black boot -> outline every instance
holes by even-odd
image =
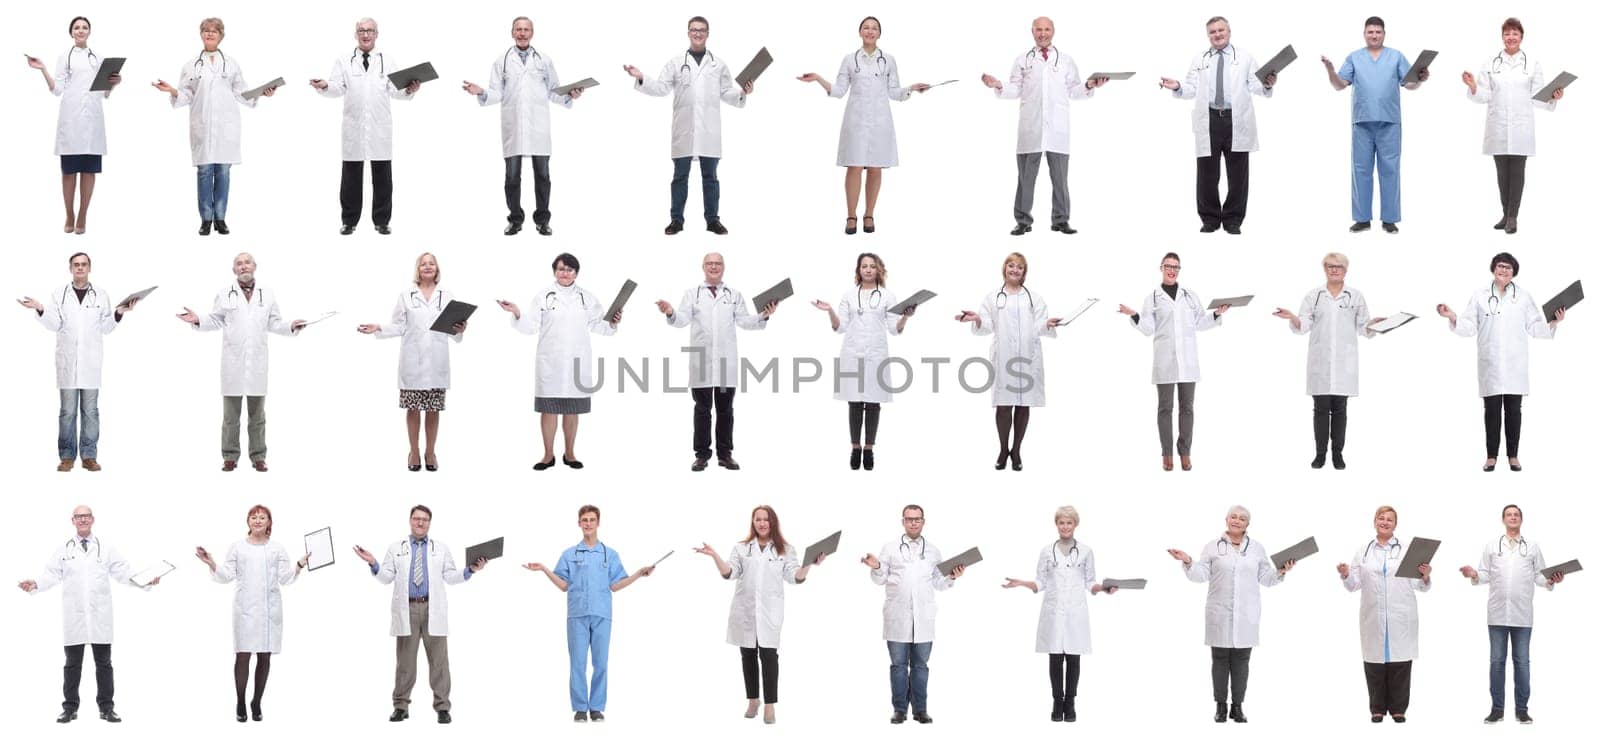
[[[859,470],[862,464],[863,452],[861,448],[857,447],[852,449],[850,457],[850,470]]]
[[[1337,470],[1342,470],[1346,467],[1342,455],[1342,451],[1344,447],[1347,424],[1347,415],[1343,413],[1335,413],[1331,419],[1330,430],[1333,466]]]
[[[1051,722],[1061,722],[1065,720],[1065,702],[1061,699],[1054,699],[1051,717]]]
[[[1067,697],[1064,702],[1064,721],[1069,722],[1075,722],[1077,718],[1075,710],[1075,697]]]
[[[209,220],[203,220],[197,233],[202,236],[210,235],[212,231],[213,222]]]
[[[1228,718],[1228,706],[1226,702],[1218,701],[1216,704],[1216,710],[1214,716],[1214,722],[1219,723],[1225,723]]]
[[[1245,723],[1248,721],[1242,710],[1242,703],[1243,702],[1232,704],[1232,708],[1228,715],[1230,719],[1237,723]]]

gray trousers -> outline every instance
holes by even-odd
[[[1157,422],[1163,457],[1173,455],[1174,444],[1172,426],[1172,414],[1175,388],[1177,393],[1178,418],[1179,430],[1176,442],[1177,454],[1185,456],[1190,454],[1193,426],[1193,405],[1195,393],[1195,382],[1156,384],[1158,399]]]
[[[1070,216],[1070,202],[1067,183],[1069,155],[1055,152],[1017,154],[1018,179],[1014,207],[1015,223],[1032,226],[1033,220],[1031,213],[1034,201],[1034,190],[1041,159],[1047,159],[1052,189],[1051,210],[1051,225],[1067,223]]]
[[[240,424],[241,406],[247,406],[248,414],[247,432],[248,436],[248,456],[251,461],[260,461],[265,459],[267,449],[266,444],[265,429],[266,421],[264,408],[265,396],[223,396],[223,419],[221,433],[221,450],[223,459],[227,461],[237,461],[240,457]]]
[[[452,707],[449,699],[450,683],[447,637],[428,635],[428,602],[410,602],[410,636],[396,637],[396,668],[393,704],[396,709],[408,709],[410,702],[410,695],[417,678],[417,660],[419,642],[425,650],[429,666],[429,682],[434,695],[432,708],[436,711],[449,711]]]

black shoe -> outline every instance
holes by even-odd
[[[1370,230],[1371,226],[1371,221],[1366,221],[1364,222],[1354,222],[1349,228],[1349,232],[1356,233]]]
[[[588,713],[584,711],[575,711],[573,718],[574,723],[587,723],[589,720]]]
[[[380,224],[374,226],[378,234],[383,235],[390,235],[391,231],[390,226],[386,224]]]
[[[437,720],[438,724],[449,724],[452,722],[452,718],[448,710],[439,710],[437,713]]]
[[[570,459],[564,454],[562,457],[562,463],[570,468],[577,469],[581,469],[585,466],[582,462],[575,459]]]
[[[603,713],[604,712],[591,710],[589,714],[590,721],[595,722],[605,722],[605,717]]]
[[[213,222],[213,228],[215,232],[220,235],[227,235],[230,233],[225,221],[221,219],[218,219]]]
[[[111,709],[107,709],[99,712],[99,718],[109,723],[119,723],[123,720]]]
[[[1064,721],[1069,722],[1075,722],[1077,718],[1075,707],[1075,699],[1070,698],[1065,702],[1064,713]]]
[[[63,724],[68,723],[76,719],[77,715],[76,711],[69,710],[65,710],[56,718],[56,722]]]
[[[212,231],[212,221],[204,220],[199,227],[198,234],[202,236],[210,235]]]
[[[1072,228],[1066,221],[1051,225],[1051,230],[1069,235],[1078,233],[1077,230]]]
[[[261,721],[263,717],[260,705],[258,702],[251,702],[251,719],[258,722]]]
[[[1384,715],[1380,714],[1372,714],[1370,718],[1371,723],[1377,724],[1381,724],[1383,720]]]
[[[1396,716],[1391,716],[1392,721],[1396,723],[1405,723],[1407,718],[1403,715],[1398,715]]]
[[[726,235],[728,231],[719,220],[711,222],[706,225],[706,230],[714,234],[721,235]],[[866,230],[870,232],[870,228]]]
[[[1482,468],[1482,472],[1493,472],[1496,467],[1496,463],[1492,462],[1485,464]]]
[[[1221,228],[1220,224],[1204,223],[1200,229],[1200,233],[1214,233]]]
[[[852,448],[850,459],[850,466],[851,470],[859,470],[861,466],[863,454],[863,449],[859,448]]]
[[[1060,699],[1053,700],[1053,706],[1051,714],[1051,722],[1061,722],[1065,721],[1065,716],[1064,701]]]
[[[1486,724],[1493,724],[1501,722],[1504,718],[1504,714],[1503,709],[1497,708],[1493,708],[1489,714],[1484,718],[1483,722]]]
[[[1226,723],[1228,716],[1228,707],[1226,702],[1216,702],[1216,709],[1213,720],[1217,723]]]
[[[1532,724],[1533,720],[1526,710],[1519,710],[1514,713],[1519,724]]]
[[[1226,225],[1223,227],[1225,232],[1231,235],[1241,235],[1241,227],[1238,225]]]
[[[682,231],[683,227],[683,222],[674,220],[670,222],[664,230],[665,235],[674,235]]]
[[[521,223],[513,222],[509,222],[502,233],[506,236],[513,236],[517,234],[522,230],[523,226]]]
[[[875,233],[875,223],[868,223],[870,222],[874,222],[874,218],[871,216],[865,216],[862,220],[862,225],[861,229],[863,233]]]
[[[548,224],[536,224],[535,228],[537,233],[542,236],[551,236],[554,232]]]
[[[1509,464],[1509,469],[1513,472],[1521,472],[1522,468],[1521,463],[1513,462]]]
[[[242,703],[238,703],[236,706],[236,711],[235,718],[237,723],[244,723],[248,721],[246,710],[246,706]]]
[[[389,718],[389,722],[398,722],[403,721],[409,718],[409,713],[407,709],[395,708]]]
[[[931,724],[933,721],[932,717],[925,712],[913,712],[913,719],[920,724]]]
[[[1010,455],[1010,450],[1002,450],[995,463],[995,470],[1004,470]]]
[[[858,218],[851,216],[846,218],[846,226],[843,231],[847,235],[853,235],[857,233],[857,224]]]
[[[342,224],[339,230],[339,234],[346,236],[353,234],[355,229],[354,225],[346,224]]]
[[[544,461],[536,462],[533,466],[533,470],[538,471],[546,470],[554,466],[555,462],[553,458],[549,461]]]
[[[1513,218],[1507,218],[1505,222],[1504,232],[1509,235],[1517,233],[1518,227],[1516,218],[1512,217]]]
[[[890,721],[891,724],[903,724],[907,718],[906,713],[897,711],[892,714]]]
[[[1033,229],[1030,225],[1018,223],[1010,233],[1013,236],[1020,236],[1029,232]]]
[[[1236,723],[1246,723],[1248,721],[1242,710],[1242,704],[1236,703],[1232,707],[1229,713],[1229,718]]]
[[[1385,232],[1391,234],[1396,234],[1399,230],[1396,224],[1389,222],[1382,222],[1382,227]]]
[[[719,466],[727,469],[736,471],[741,469],[741,467],[732,457],[719,457],[717,463]]]
[[[1012,471],[1022,471],[1022,462],[1020,458],[1020,454],[1017,450],[1012,450],[1009,455],[1011,462]]]
[[[865,470],[870,471],[874,469],[875,465],[874,451],[870,449],[864,449],[863,454],[862,465]]]
[[[1311,468],[1316,469],[1322,469],[1325,465],[1326,459],[1325,454],[1318,453],[1310,464]]]
[[[1342,456],[1342,453],[1336,451],[1332,453],[1332,463],[1335,470],[1343,470],[1346,468],[1346,464]]]
[[[1507,224],[1508,218],[1503,215],[1500,220],[1493,225],[1494,230],[1501,230],[1505,229]]]
[[[697,472],[704,471],[708,465],[708,458],[696,458],[691,467],[691,472]]]

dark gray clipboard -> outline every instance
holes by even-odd
[[[623,310],[625,304],[631,297],[637,285],[632,279],[626,279],[614,301],[612,302],[603,317],[608,322],[612,320],[617,314]]]
[[[454,324],[466,322],[476,310],[477,306],[452,299],[444,308],[429,330],[455,336]]]
[[[803,566],[814,564],[817,557],[834,554],[838,551],[842,534],[842,529],[807,547],[804,552],[801,564]]]
[[[736,84],[742,88],[745,84],[755,81],[772,63],[773,59],[766,47],[762,47],[748,64],[735,78]]]
[[[1439,52],[1432,50],[1424,49],[1418,56],[1417,60],[1412,64],[1408,72],[1402,81],[1402,84],[1411,84],[1420,83],[1420,74],[1428,70]]]
[[[1435,556],[1440,545],[1440,541],[1421,537],[1413,537],[1408,544],[1405,554],[1395,572],[1396,577],[1419,579],[1423,576],[1418,572],[1418,567],[1423,564],[1430,564]]]
[[[241,97],[247,100],[253,100],[263,95],[267,89],[281,87],[285,85],[285,81],[282,77],[278,77],[273,80],[265,84],[241,93]]]
[[[126,61],[125,57],[109,57],[102,59],[98,72],[90,87],[90,92],[108,92],[113,88],[108,77],[119,74]]]
[[[1558,309],[1570,309],[1584,298],[1581,280],[1577,280],[1549,301],[1545,303],[1542,309],[1546,322],[1555,320],[1555,314]]]
[[[439,77],[430,62],[425,62],[398,71],[388,75],[391,84],[397,89],[405,89],[412,81],[425,82],[435,80]]]
[[[503,556],[504,537],[498,537],[470,547],[465,552],[465,564],[469,566],[477,562],[480,558],[488,560],[498,559]]]
[[[906,310],[913,308],[919,307],[938,295],[932,291],[923,289],[918,291],[908,298],[889,308],[887,312],[892,314],[903,315]]]
[[[756,296],[754,302],[754,311],[761,312],[767,304],[780,302],[793,296],[794,292],[790,278],[785,278],[774,286]]]
[[[1319,551],[1317,544],[1314,537],[1309,537],[1300,542],[1271,556],[1272,563],[1275,569],[1281,570],[1286,562],[1293,561],[1297,562]]]
[[[941,562],[937,566],[940,573],[948,577],[956,566],[970,566],[982,561],[983,557],[978,547],[973,547],[953,557]]]
[[[1256,76],[1264,86],[1268,76],[1279,73],[1297,59],[1297,54],[1291,44],[1286,46],[1265,64],[1258,68]]]

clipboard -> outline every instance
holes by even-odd
[[[1065,326],[1069,324],[1084,313],[1100,300],[1097,298],[1089,298],[1072,311],[1071,314],[1064,318],[1059,322],[1058,326]]]
[[[1405,555],[1395,570],[1394,576],[1398,578],[1421,579],[1421,575],[1418,571],[1418,567],[1423,564],[1430,564],[1435,555],[1441,543],[1437,540],[1419,537],[1412,537],[1406,549]]]
[[[457,334],[452,325],[458,323],[465,323],[475,311],[477,306],[452,299],[441,312],[438,318],[430,327],[431,331],[452,335]]]
[[[802,567],[816,563],[817,558],[826,555],[837,553],[842,535],[842,529],[807,547],[801,560]]]
[[[504,537],[497,538],[469,547],[465,554],[465,563],[469,566],[475,563],[480,559],[490,560],[499,558],[503,556]]]
[[[1208,305],[1206,310],[1210,311],[1218,309],[1223,305],[1227,305],[1231,308],[1237,308],[1247,306],[1253,299],[1255,295],[1247,295],[1219,298],[1215,299]]]
[[[1286,46],[1265,64],[1258,68],[1256,76],[1264,86],[1268,76],[1279,73],[1297,59],[1297,54],[1291,44]]]
[[[1271,560],[1275,570],[1281,570],[1286,562],[1293,561],[1299,561],[1319,551],[1317,544],[1314,537],[1309,537],[1300,542],[1271,556]]]
[[[762,47],[751,61],[735,78],[736,84],[742,89],[744,85],[755,81],[769,66],[774,61],[766,47]]]
[[[1536,101],[1548,103],[1552,102],[1554,92],[1559,89],[1564,89],[1577,79],[1577,76],[1563,70],[1557,77],[1533,95],[1532,99]]]
[[[283,86],[286,84],[282,77],[278,77],[270,82],[255,88],[248,90],[240,95],[246,100],[253,100],[263,95],[266,90]]]
[[[599,85],[598,81],[591,78],[584,78],[584,79],[574,83],[559,86],[550,92],[560,95],[569,95],[574,89],[588,89]]]
[[[793,296],[794,292],[789,278],[785,278],[777,284],[756,296],[754,302],[755,311],[760,312],[770,303],[776,303]]]
[[[1402,81],[1402,84],[1411,84],[1420,83],[1420,74],[1428,70],[1438,53],[1437,51],[1433,50],[1424,49],[1418,56],[1417,60],[1412,65]]]
[[[950,79],[942,82],[929,84],[928,88],[931,89],[950,84],[960,81],[956,79]]]
[[[396,89],[403,89],[409,86],[412,81],[426,82],[438,79],[438,75],[429,61],[387,75],[391,83]]]
[[[132,302],[138,300],[142,300],[150,295],[159,286],[150,286],[152,287],[131,294],[115,305],[114,308],[127,306]]]
[[[1126,80],[1131,78],[1137,73],[1133,72],[1096,72],[1082,78],[1087,81],[1098,78],[1104,78],[1110,80]]]
[[[668,552],[656,561],[650,567],[653,569],[673,554],[676,550],[669,550]]]
[[[920,306],[938,295],[930,290],[919,290],[913,295],[888,309],[887,313],[899,315],[903,315],[906,310],[912,309]]]
[[[1569,309],[1581,301],[1584,297],[1581,280],[1577,280],[1549,301],[1541,308],[1546,322],[1555,320],[1555,314],[1558,309]]]
[[[1112,588],[1122,589],[1141,590],[1145,589],[1147,584],[1147,579],[1142,578],[1128,579],[1114,579],[1108,578],[1103,580],[1102,587],[1107,589]]]
[[[307,567],[308,571],[314,571],[334,564],[335,558],[335,550],[330,526],[305,534],[304,540],[308,563]]]
[[[177,567],[164,559],[157,563],[131,576],[129,580],[133,584],[142,588],[149,587],[151,581],[164,576],[174,571]]]
[[[603,316],[604,320],[609,322],[620,312],[633,293],[637,285],[632,279],[626,279],[618,294],[606,312]]]
[[[1548,567],[1540,571],[1547,579],[1558,573],[1564,576],[1584,570],[1578,559],[1574,559],[1556,565]]]
[[[109,92],[113,87],[109,81],[110,76],[119,74],[127,59],[122,57],[103,58],[97,74],[90,87],[90,92]]]
[[[317,319],[309,320],[301,327],[304,328],[319,323],[334,316],[338,315],[338,311],[332,311],[322,314]]]
[[[973,547],[945,561],[938,563],[937,568],[942,575],[948,577],[956,566],[970,566],[982,561],[983,557],[978,547]]]
[[[1386,334],[1416,319],[1416,316],[1405,312],[1399,312],[1370,327],[1372,331],[1377,334]]]

